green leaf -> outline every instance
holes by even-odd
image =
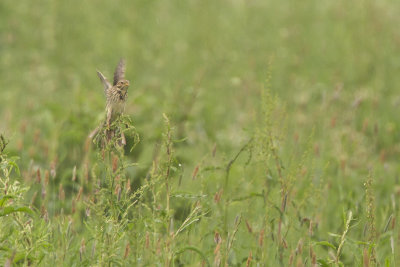
[[[20,207],[16,208],[11,206],[7,206],[9,207],[5,207],[1,212],[0,210],[0,217],[3,216],[16,212],[22,212],[27,213],[31,215],[35,214],[34,213],[30,208],[26,207]]]
[[[322,259],[318,259],[317,262],[318,262],[320,266],[325,267],[330,267],[331,265],[326,261]]]
[[[22,252],[18,252],[18,254],[17,252],[14,258],[14,261],[12,261],[16,264],[19,264],[25,262],[25,259],[29,259],[28,260],[33,262],[34,260],[35,262],[35,257],[32,256],[26,253]]]
[[[328,235],[335,237],[336,237],[340,238],[341,236],[341,235],[334,233],[328,232]]]
[[[321,242],[316,242],[315,245],[318,245],[330,247],[335,250],[336,250],[336,247],[334,245],[327,241],[319,241]]]
[[[5,246],[0,246],[0,251],[8,251],[11,249]]]
[[[3,207],[5,203],[8,199],[12,199],[16,197],[11,195],[10,195],[7,195],[0,197],[0,207]]]
[[[17,174],[20,176],[20,172],[19,167],[16,162],[19,158],[20,157],[11,157],[9,160],[8,164],[12,167],[14,167]],[[10,171],[11,172],[13,168],[11,168]]]

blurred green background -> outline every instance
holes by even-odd
[[[399,139],[400,73],[400,2],[386,0],[376,1],[363,0],[347,1],[312,0],[296,1],[235,0],[109,1],[64,1],[44,0],[39,2],[2,0],[0,4],[0,129],[10,141],[9,153],[20,157],[19,162],[23,178],[36,167],[49,169],[56,165],[58,182],[69,183],[73,167],[83,164],[85,137],[104,119],[105,97],[95,70],[100,70],[110,79],[121,56],[127,60],[127,77],[131,82],[125,114],[131,115],[142,141],[129,157],[139,165],[129,170],[130,180],[139,186],[153,160],[154,148],[160,141],[164,127],[162,113],[169,115],[176,140],[183,140],[176,145],[176,158],[184,166],[180,189],[196,192],[201,183],[215,192],[221,182],[202,173],[203,180],[192,181],[193,169],[207,160],[214,146],[220,162],[227,163],[262,124],[261,93],[267,86],[278,99],[278,108],[285,111],[284,120],[276,122],[282,127],[286,142],[279,154],[290,163],[293,158],[299,158],[308,149],[314,158],[312,165],[318,172],[323,172],[324,181],[329,187],[324,215],[331,214],[323,226],[323,237],[341,228],[341,211],[349,209],[363,209],[359,205],[364,202],[364,183],[368,172],[372,171],[376,180],[377,220],[381,227],[391,213],[389,206],[393,198],[398,204],[400,167],[398,163],[400,152]],[[232,182],[237,186],[257,186],[264,173],[256,172],[252,178],[240,172]],[[66,198],[77,189],[71,186],[66,192]]]
[[[307,138],[314,127],[314,138],[334,161],[341,157],[359,162],[363,157],[354,157],[357,149],[332,153],[332,149],[340,149],[337,138],[327,127],[334,121],[345,131],[361,131],[364,124],[375,125],[385,131],[377,137],[357,136],[355,142],[365,140],[362,166],[376,160],[382,153],[395,159],[398,151],[396,146],[399,117],[397,113],[400,97],[397,88],[398,83],[400,36],[397,30],[397,4],[387,1],[279,1],[120,1],[106,2],[74,1],[70,2],[42,1],[40,5],[22,1],[1,1],[1,48],[0,95],[1,129],[12,140],[11,146],[20,148],[23,164],[33,158],[38,162],[46,162],[45,154],[61,159],[75,155],[75,161],[80,159],[80,150],[87,135],[104,116],[104,95],[95,71],[100,70],[110,78],[120,57],[127,59],[127,78],[132,81],[126,111],[133,119],[142,136],[142,147],[149,152],[162,131],[162,113],[168,114],[178,130],[179,138],[187,138],[191,152],[184,156],[196,160],[216,143],[224,149],[237,148],[251,134],[260,102],[260,92],[270,72],[270,89],[281,98],[286,107],[289,134]],[[41,140],[34,143],[35,136]]]

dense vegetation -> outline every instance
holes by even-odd
[[[340,0],[266,1],[262,0],[114,1],[65,1],[45,0],[38,2],[5,0],[0,3],[0,225],[0,265],[32,266],[216,266],[398,266],[400,239],[399,224],[400,170],[399,159],[400,53],[400,4],[394,1]],[[103,87],[95,74],[97,69],[110,77],[120,57],[127,59],[127,77],[131,82],[125,114],[117,123],[125,127],[128,145],[122,150],[115,139],[105,148],[87,141],[87,135],[105,118]]]

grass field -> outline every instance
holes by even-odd
[[[0,200],[0,266],[197,266],[400,266],[399,200],[400,196],[400,118],[398,114],[400,107],[400,2],[385,0],[328,1],[214,0],[54,1],[3,0],[0,4]],[[95,70],[100,70],[110,78],[120,57],[127,60],[127,77],[131,82],[124,118],[128,143],[125,148],[88,146],[87,135],[105,119],[105,96]]]

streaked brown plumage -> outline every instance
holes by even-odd
[[[110,141],[117,131],[119,133],[121,138],[119,142],[120,145],[126,145],[125,137],[123,131],[111,128],[112,122],[121,115],[124,111],[125,104],[127,96],[127,90],[129,86],[129,81],[125,79],[125,60],[121,59],[118,64],[115,70],[113,83],[112,86],[105,76],[99,71],[96,71],[104,87],[104,92],[106,96],[106,121],[90,133],[87,140],[92,140],[99,130],[106,126],[105,133],[108,141]]]
[[[111,124],[121,113],[123,113],[126,100],[127,96],[127,90],[129,86],[130,82],[125,79],[125,71],[126,69],[125,64],[125,60],[121,59],[118,64],[115,70],[114,74],[114,78],[113,85],[111,85],[105,76],[101,72],[97,71],[97,73],[104,87],[104,91],[106,96],[106,115],[107,113],[106,122],[108,128]]]

